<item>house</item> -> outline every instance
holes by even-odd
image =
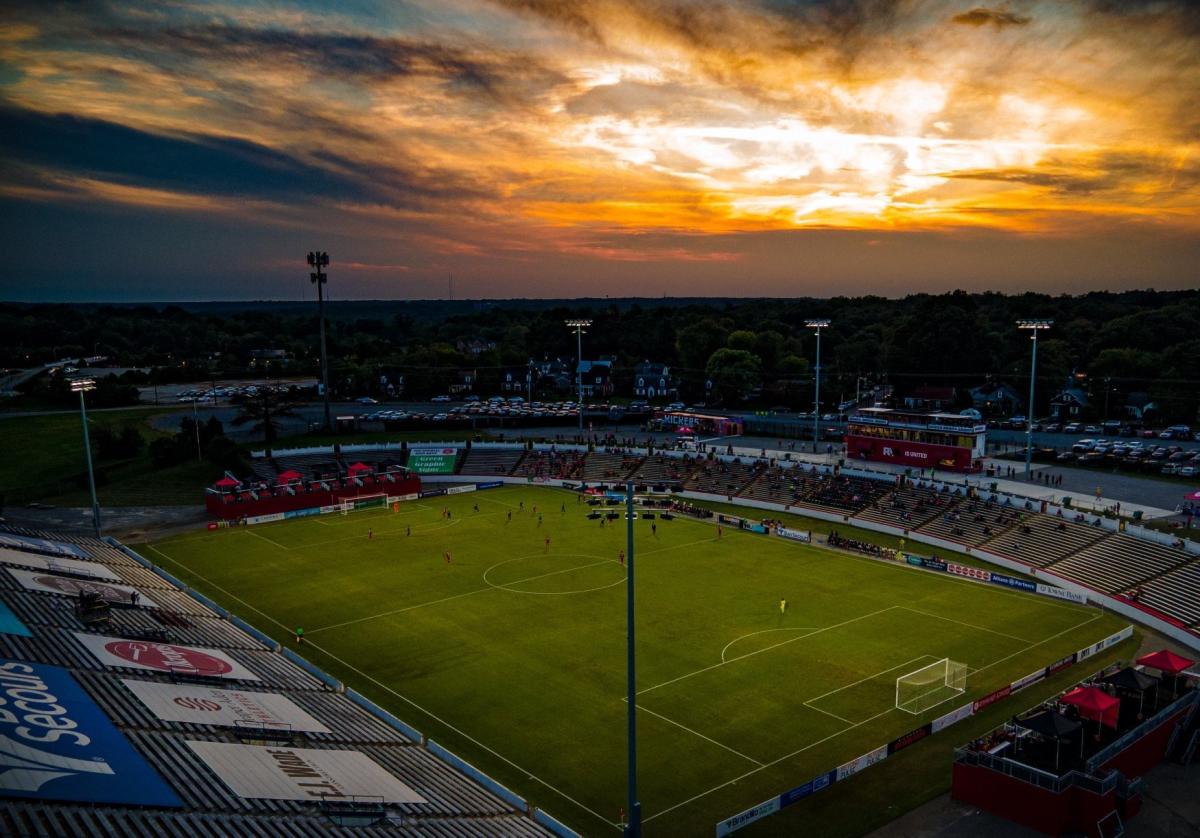
[[[536,387],[541,390],[551,390],[559,392],[567,392],[572,390],[575,386],[574,372],[572,367],[560,359],[549,360],[545,358],[541,361],[531,361],[534,371]]]
[[[457,371],[457,381],[449,385],[448,389],[450,393],[457,394],[469,393],[473,391],[477,375],[477,371],[473,369],[466,369]]]
[[[911,409],[936,410],[947,410],[953,406],[956,396],[956,390],[952,387],[922,386],[903,398],[904,407]]]
[[[990,381],[969,390],[972,406],[977,411],[983,416],[1011,416],[1024,412],[1024,402],[1019,392],[1013,387],[1007,384]]]
[[[1124,412],[1131,419],[1139,421],[1145,421],[1155,415],[1158,411],[1157,405],[1152,400],[1148,392],[1135,391],[1128,394],[1124,406]]]
[[[456,343],[456,349],[461,353],[477,356],[486,351],[494,350],[497,345],[495,341],[481,339],[477,339],[467,340],[458,340]]]
[[[502,371],[501,376],[500,388],[502,393],[525,394],[531,379],[536,384],[540,377],[531,365],[520,367],[507,367]]]
[[[1050,400],[1050,410],[1051,416],[1060,421],[1077,421],[1088,417],[1090,404],[1087,394],[1082,388],[1069,384]]]
[[[634,395],[647,399],[659,398],[674,399],[678,397],[678,387],[672,378],[669,367],[664,364],[646,361],[635,366],[634,379]]]
[[[380,392],[384,393],[389,397],[402,396],[405,391],[405,375],[393,370],[387,372],[381,373],[379,377],[379,386]]]
[[[608,396],[613,393],[612,368],[612,359],[591,361],[585,360],[578,362],[578,372],[580,377],[579,386],[584,397]]]

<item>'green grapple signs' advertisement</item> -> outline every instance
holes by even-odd
[[[409,451],[408,466],[411,471],[417,474],[450,474],[454,472],[458,450],[457,448],[451,447],[447,448],[414,448]]]

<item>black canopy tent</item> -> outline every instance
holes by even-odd
[[[1041,737],[1055,742],[1055,771],[1059,769],[1061,742],[1068,739],[1077,734],[1080,740],[1081,756],[1083,743],[1082,726],[1080,722],[1069,719],[1063,715],[1051,710],[1044,710],[1028,717],[1015,719],[1014,723],[1019,727],[1024,728]]]
[[[1141,717],[1146,693],[1151,690],[1157,691],[1159,680],[1131,667],[1127,667],[1111,675],[1105,677],[1103,681],[1116,689],[1118,693],[1123,693],[1131,697],[1135,696],[1139,699],[1138,712],[1139,718]]]

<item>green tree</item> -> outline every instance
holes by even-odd
[[[761,366],[758,358],[749,351],[724,348],[715,351],[709,359],[706,368],[706,376],[713,384],[713,390],[723,402],[738,402],[761,385]]]
[[[252,433],[261,435],[265,443],[270,446],[279,436],[279,419],[283,417],[293,417],[297,416],[290,402],[273,390],[263,389],[254,395],[241,398],[238,403],[239,412],[232,420],[233,425],[239,427],[250,423]]]

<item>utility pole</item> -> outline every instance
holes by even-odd
[[[321,382],[323,394],[324,418],[324,429],[327,433],[332,430],[330,406],[330,397],[328,381],[328,365],[326,347],[325,320],[323,305],[323,288],[327,281],[327,274],[321,270],[329,265],[329,258],[327,253],[322,251],[314,251],[307,254],[307,260],[310,267],[314,268],[314,272],[310,273],[310,281],[317,285],[320,336],[321,374]]]
[[[1050,319],[1025,319],[1017,321],[1018,329],[1032,331],[1032,352],[1029,399],[1026,422],[1025,478],[1031,480],[1032,442],[1032,429],[1034,418],[1034,402],[1036,375],[1037,341],[1039,332],[1050,328],[1054,321]]]
[[[628,729],[627,735],[628,757],[628,822],[623,833],[628,838],[641,838],[641,813],[637,790],[636,717],[635,619],[634,564],[634,484],[630,480],[626,485],[627,538],[627,717]]]
[[[71,390],[79,394],[84,446],[92,505],[93,525],[96,538],[101,538],[101,521],[95,485],[93,466],[90,448],[90,440],[84,394],[86,392],[95,389],[95,382],[91,379],[80,379],[71,382]]]
[[[579,429],[583,432],[583,393],[582,370],[582,336],[584,329],[592,325],[592,321],[584,319],[565,320],[566,327],[575,329],[577,337],[577,368],[576,373],[578,396]]]
[[[809,319],[804,322],[807,327],[815,330],[816,338],[815,386],[813,432],[814,454],[817,452],[819,440],[820,400],[820,349],[821,329],[829,327],[832,322],[828,319]]]

